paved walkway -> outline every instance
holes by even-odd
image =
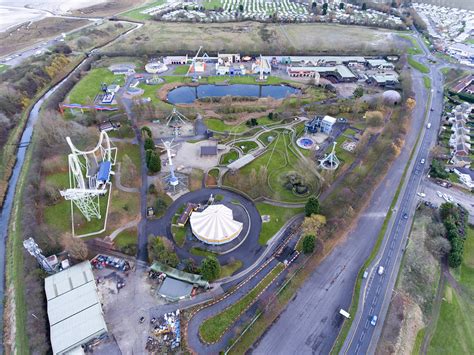
[[[137,219],[131,221],[113,231],[108,237],[112,242],[117,236],[119,234],[123,231],[130,228],[137,226],[139,222],[139,221],[138,217]]]

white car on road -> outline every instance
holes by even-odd
[[[383,266],[379,266],[378,271],[377,271],[379,275],[382,275],[384,272],[384,267]]]

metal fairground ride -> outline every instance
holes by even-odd
[[[89,222],[94,218],[98,219],[102,218],[100,206],[100,197],[105,195],[109,192],[112,185],[111,181],[111,177],[114,173],[112,169],[116,162],[117,148],[112,146],[109,137],[105,131],[101,131],[98,143],[94,149],[86,151],[82,151],[75,147],[70,138],[66,136],[66,140],[72,152],[68,155],[69,175],[69,188],[60,192],[65,199],[71,201],[72,234],[74,235],[74,204]],[[107,211],[110,198],[110,192],[107,204]],[[89,235],[96,234],[91,232]]]

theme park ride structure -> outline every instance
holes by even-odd
[[[323,169],[330,170],[336,170],[338,167],[340,163],[339,159],[337,157],[335,152],[336,142],[335,143],[334,141],[333,146],[331,153],[326,156],[322,159],[320,161],[320,165]]]
[[[176,177],[172,160],[172,155],[171,151],[173,147],[172,145],[173,141],[174,140],[168,141],[163,141],[162,139],[162,143],[167,152],[168,161],[168,165],[170,169],[170,174],[166,179],[170,186],[175,190],[176,187],[179,183],[179,179]]]
[[[69,175],[70,188],[60,191],[61,195],[67,200],[71,200],[72,233],[74,236],[74,208],[73,204],[80,210],[88,222],[93,218],[101,219],[100,200],[100,196],[104,196],[109,192],[108,205],[110,200],[110,189],[112,185],[110,179],[113,174],[112,168],[116,163],[117,148],[112,146],[109,137],[105,131],[101,131],[98,143],[94,149],[87,151],[83,151],[76,148],[69,137],[65,138],[72,152],[68,155]]]

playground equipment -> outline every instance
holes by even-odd
[[[193,81],[197,81],[196,64],[196,60],[199,55],[200,52],[202,48],[202,46],[200,46],[196,54],[192,60],[192,62],[187,71],[186,76],[188,76],[190,72],[193,72]]]
[[[340,163],[339,159],[337,157],[335,151],[335,149],[337,142],[333,142],[333,148],[330,154],[326,156],[322,159],[320,161],[320,167],[327,170],[333,170],[337,169]]]
[[[42,269],[48,273],[53,274],[58,271],[59,263],[56,262],[54,266],[42,253],[42,251],[34,240],[35,239],[31,238],[31,237],[23,241],[23,245],[26,250],[34,257],[35,257]]]
[[[174,106],[173,109],[171,113],[167,116],[166,121],[167,126],[172,127],[174,130],[174,136],[179,136],[180,134],[180,128],[189,121],[186,117],[177,110]]]
[[[68,155],[69,173],[69,179],[70,187],[60,192],[65,199],[71,201],[72,230],[74,236],[74,209],[72,204],[74,203],[88,221],[94,218],[101,219],[100,204],[99,197],[104,195],[110,190],[111,184],[110,179],[113,174],[112,168],[115,164],[116,160],[117,148],[112,146],[109,138],[105,131],[101,131],[98,144],[94,149],[87,151],[82,151],[76,148],[69,137],[66,137],[67,142],[71,149],[71,154]]]
[[[171,151],[173,147],[172,144],[173,141],[164,141],[162,140],[163,145],[167,152],[168,162],[168,164],[170,168],[170,174],[166,179],[171,186],[172,186],[174,190],[179,183],[179,179],[176,176],[174,170],[174,166],[172,160],[172,156]]]

